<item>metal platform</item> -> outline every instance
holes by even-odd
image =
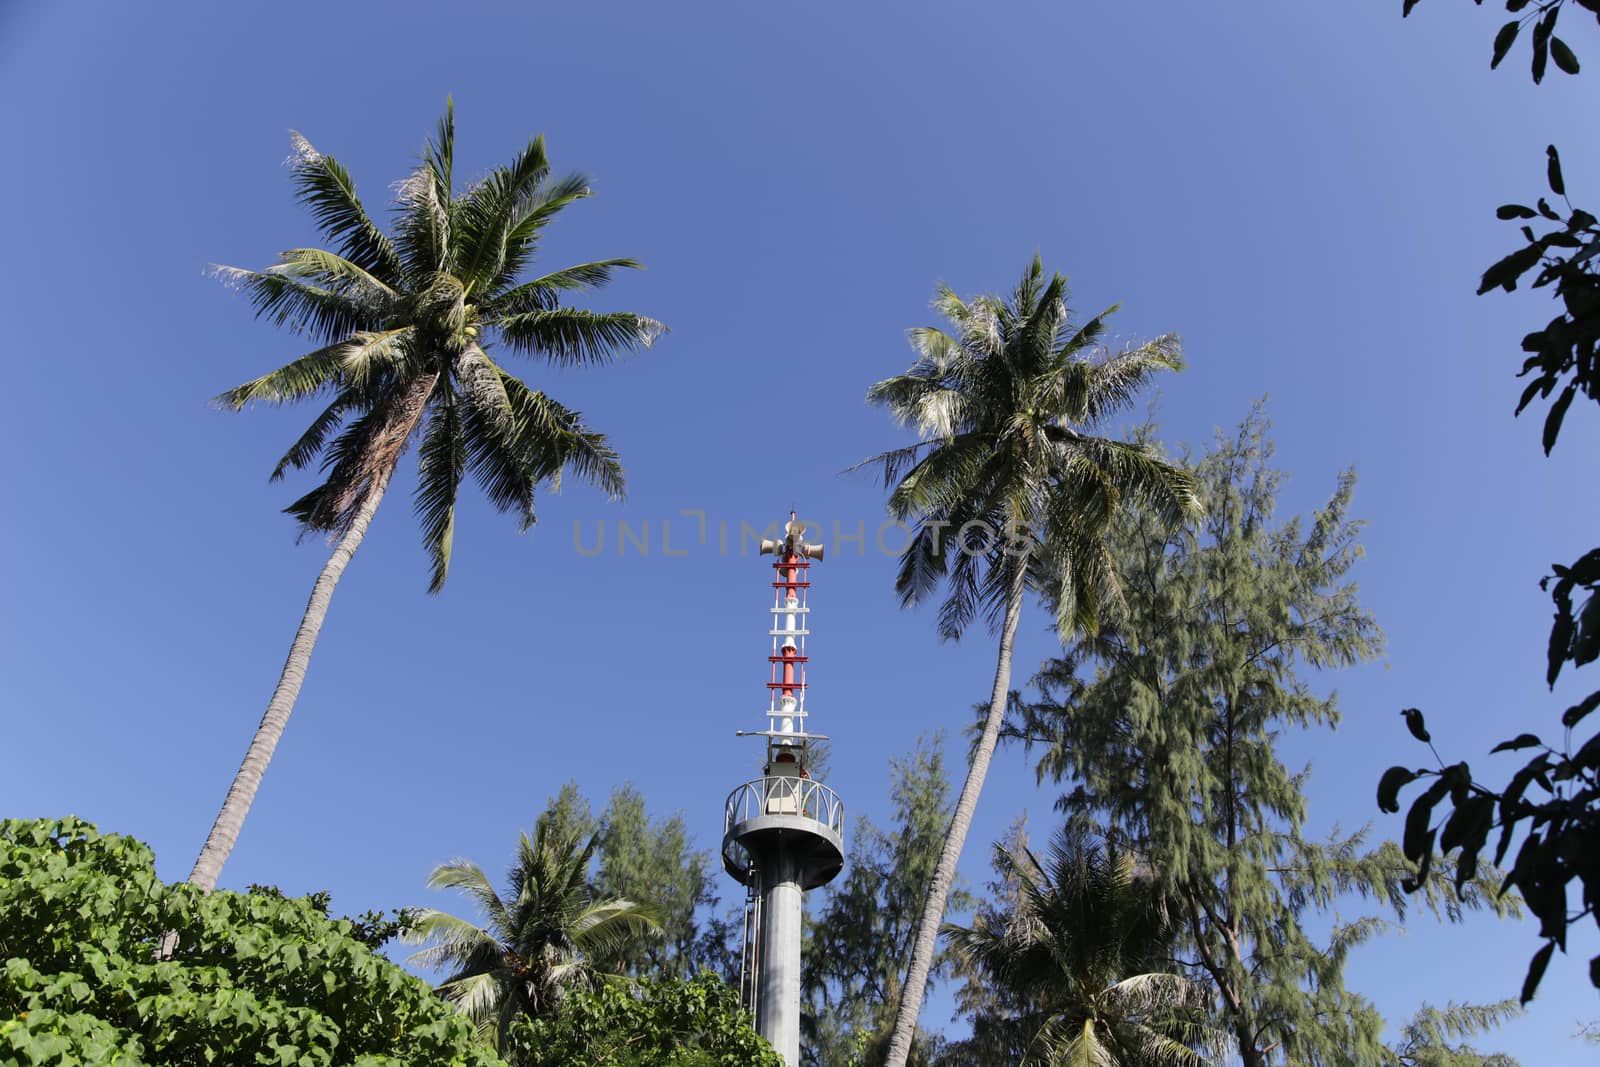
[[[844,825],[843,803],[835,792],[820,782],[792,776],[771,776],[748,781],[729,794],[725,806],[725,829],[721,852],[725,870],[743,884],[749,884],[753,868],[763,856],[781,847],[798,862],[805,890],[823,886],[839,873],[844,861],[842,836]]]

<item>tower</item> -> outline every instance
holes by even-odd
[[[831,789],[810,777],[811,742],[828,738],[809,731],[806,703],[809,567],[823,558],[823,547],[803,542],[803,526],[792,512],[782,541],[762,540],[761,554],[774,556],[768,723],[766,730],[738,731],[738,735],[764,738],[766,760],[762,776],[739,785],[726,799],[722,857],[726,870],[746,887],[744,946],[740,980],[741,1000],[755,1014],[757,1030],[791,1067],[799,1064],[800,962],[804,892],[830,882],[843,867],[843,804]]]

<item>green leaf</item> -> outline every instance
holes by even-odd
[[[1540,738],[1530,733],[1524,733],[1511,740],[1500,743],[1491,749],[1491,754],[1506,751],[1513,751],[1525,748],[1539,746],[1543,744]]]
[[[1504,24],[1495,37],[1491,65],[1491,69],[1497,68],[1512,46],[1520,31],[1521,23],[1519,19],[1514,19]]]
[[[1389,813],[1399,813],[1398,792],[1404,786],[1417,778],[1418,774],[1404,767],[1396,766],[1388,769],[1381,777],[1377,792],[1377,800],[1380,810]]]
[[[1550,44],[1550,53],[1558,68],[1570,75],[1575,75],[1579,73],[1579,61],[1566,43],[1558,37],[1552,37]]]
[[[1520,1003],[1525,1006],[1533,997],[1542,978],[1556,944],[1552,941],[1548,943],[1533,956],[1520,994]]]
[[[1558,151],[1553,144],[1547,146],[1547,176],[1550,189],[1557,195],[1565,195],[1564,184]]]

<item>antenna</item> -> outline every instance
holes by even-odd
[[[829,883],[843,867],[843,804],[831,788],[810,778],[810,744],[828,737],[809,730],[807,702],[810,566],[823,560],[824,546],[803,541],[804,527],[792,506],[782,540],[762,539],[759,554],[775,556],[770,634],[767,728],[736,733],[765,738],[766,761],[761,778],[746,782],[731,793],[726,801],[722,853],[725,869],[748,889],[740,989],[746,1008],[755,1014],[757,1029],[792,1067],[799,1063],[800,953],[804,891]]]

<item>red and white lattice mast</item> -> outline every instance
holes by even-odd
[[[843,804],[831,789],[811,777],[811,743],[828,739],[809,730],[806,704],[809,567],[823,558],[823,547],[803,541],[803,526],[792,512],[782,541],[762,540],[761,554],[775,556],[767,728],[737,734],[764,738],[766,758],[762,777],[746,782],[731,793],[726,803],[722,854],[726,870],[748,888],[740,996],[755,1015],[757,1029],[792,1067],[799,1063],[800,957],[804,891],[826,884],[843,868]]]

